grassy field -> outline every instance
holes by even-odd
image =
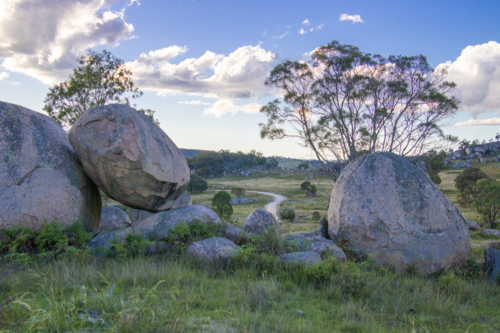
[[[70,257],[53,260],[37,259],[31,263],[4,261],[0,264],[0,332],[316,332],[500,332],[500,286],[485,281],[481,268],[484,263],[483,239],[474,233],[472,250],[466,268],[430,277],[421,277],[410,272],[399,274],[377,266],[370,260],[359,262],[349,260],[345,263],[326,261],[319,266],[299,271],[272,265],[274,258],[267,255],[256,257],[241,257],[236,265],[224,270],[204,268],[186,259],[183,250],[170,256],[165,255],[108,258],[91,256],[85,251]],[[323,178],[309,180],[319,188],[317,197],[310,198],[300,191],[301,176],[274,177],[259,178],[229,177],[209,180],[210,190],[229,189],[234,185],[249,190],[277,193],[288,197],[299,213],[299,223],[281,225],[282,231],[292,233],[315,230],[320,225],[310,217],[314,211],[326,215],[328,195],[334,184]],[[246,197],[258,200],[248,205],[235,205],[233,217],[236,225],[242,225],[246,216],[254,209],[263,207],[270,197],[247,192]],[[457,203],[453,181],[460,170],[450,169],[439,174],[444,181],[439,187],[452,202]],[[209,206],[214,191],[193,196],[193,203]],[[499,178],[500,171],[487,164],[480,167],[492,177]],[[469,219],[481,223],[476,213],[463,208],[464,215]],[[258,263],[247,258],[260,258]]]

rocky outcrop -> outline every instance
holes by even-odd
[[[119,104],[114,104],[95,107],[88,110],[75,122],[69,134],[69,140],[89,177],[111,198],[133,208],[155,212],[171,209],[175,201],[188,186],[190,172],[185,159],[181,152],[165,133],[145,115],[128,106]]]
[[[321,261],[322,261],[321,257],[318,253],[312,252],[295,252],[293,253],[289,253],[281,255],[275,260],[275,265],[283,265],[287,264],[294,265],[308,265],[312,266]]]
[[[162,239],[168,236],[178,223],[182,222],[188,225],[197,222],[209,224],[221,224],[222,222],[215,212],[204,206],[196,205],[189,206],[162,212],[154,214],[147,218],[133,225],[133,229],[135,233],[141,235],[146,238],[153,237],[156,239]]]
[[[493,282],[500,283],[500,251],[492,248],[487,248],[485,251],[485,264],[486,268],[485,275],[487,279]]]
[[[395,267],[399,271],[404,271],[413,265],[420,274],[426,275],[448,270],[464,264],[471,246],[468,227],[465,219],[458,208],[454,206],[424,173],[404,158],[391,153],[376,153],[363,156],[350,163],[342,172],[332,191],[328,211],[329,235],[332,240],[342,238],[346,240],[350,249],[357,252],[374,254],[380,263]]]
[[[224,266],[232,259],[236,256],[240,247],[233,242],[225,238],[217,237],[214,237],[193,243],[188,247],[186,253],[187,256],[203,264],[218,264]]]
[[[481,229],[480,225],[472,221],[466,220],[469,230],[472,230],[477,231],[481,230]]]
[[[243,228],[245,232],[249,235],[260,235],[269,229],[274,229],[275,234],[278,239],[280,235],[279,232],[279,227],[277,222],[272,213],[265,210],[260,209],[256,209],[248,216],[246,220]]]
[[[306,252],[308,251],[317,253],[324,258],[325,257],[333,257],[342,262],[346,261],[346,256],[343,250],[335,244],[332,240],[322,237],[319,230],[312,233],[303,233],[295,235],[290,235],[285,237],[285,241],[286,240],[293,243],[297,245],[300,251]]]
[[[0,102],[0,190],[0,228],[6,228],[19,225],[40,229],[45,221],[50,222],[56,219],[63,224],[83,223],[87,231],[96,232],[99,226],[102,205],[98,188],[86,175],[73,149],[68,142],[67,136],[63,129],[49,117],[17,105]]]
[[[500,230],[491,229],[488,229],[483,231],[483,233],[486,235],[488,235],[496,237],[500,237]]]
[[[117,207],[104,207],[102,210],[100,226],[99,227],[99,232],[106,233],[115,231],[121,229],[125,227],[131,226],[131,222],[129,217],[124,211]]]

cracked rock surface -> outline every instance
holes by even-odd
[[[89,176],[109,197],[130,207],[151,212],[157,212],[171,209],[175,201],[184,191],[188,185],[190,177],[190,172],[185,159],[181,152],[165,133],[145,115],[128,106],[119,104],[112,104],[92,108],[86,111],[74,124],[69,134],[69,140]]]
[[[6,103],[0,101],[0,228],[6,228],[19,225],[40,229],[45,221],[50,222],[57,218],[59,222],[69,225],[78,222],[83,223],[86,229],[94,232],[98,230],[101,213],[101,199],[98,188],[86,175],[74,151],[68,141],[67,135],[61,127],[50,118],[42,114],[17,105]]]
[[[457,207],[453,205],[423,172],[404,158],[391,153],[375,153],[362,156],[352,162],[343,170],[332,191],[329,204],[328,217],[328,232],[331,239],[335,241],[340,238],[346,239],[351,250],[374,254],[379,262],[394,267],[400,271],[407,269],[413,265],[420,274],[426,275],[464,265],[471,246],[471,242],[467,222]]]

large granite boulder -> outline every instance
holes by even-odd
[[[155,214],[152,213],[147,211],[128,207],[125,211],[129,217],[132,223],[132,224],[136,224],[145,219]]]
[[[375,153],[363,156],[350,163],[342,172],[331,193],[328,214],[328,229],[330,238],[334,240],[341,238],[347,240],[350,249],[362,253],[373,253],[379,262],[394,267],[400,272],[414,266],[419,273],[426,275],[444,271],[464,264],[471,246],[468,225],[458,208],[454,206],[424,173],[404,158],[392,153]]]
[[[274,229],[277,238],[280,236],[278,224],[273,214],[265,210],[260,209],[256,209],[248,216],[246,220],[243,228],[245,232],[249,235],[260,235],[269,229]]]
[[[468,220],[466,220],[469,230],[473,230],[477,231],[481,230],[481,229],[480,225],[475,222]]]
[[[318,231],[310,233],[304,233],[293,235],[289,235],[285,237],[285,240],[293,243],[297,245],[300,251],[307,252],[313,252],[317,253],[324,258],[325,257],[333,257],[342,262],[346,261],[346,256],[343,250],[335,244],[332,240],[322,237],[319,229]]]
[[[133,208],[155,212],[171,209],[175,201],[187,187],[190,179],[190,171],[182,153],[164,132],[145,115],[128,106],[119,104],[114,104],[95,107],[88,110],[75,122],[69,134],[69,140],[81,161],[86,172],[93,181],[111,198]]]
[[[192,199],[191,195],[187,192],[183,192],[175,201],[173,204],[171,209],[175,209],[184,207],[192,205]]]
[[[492,229],[488,229],[483,231],[483,233],[486,235],[497,237],[500,237],[500,230]]]
[[[174,229],[178,223],[183,222],[187,225],[198,222],[209,224],[223,224],[215,212],[205,206],[199,205],[192,205],[189,206],[162,212],[154,214],[147,218],[133,225],[134,232],[147,238],[152,236],[156,239],[162,239],[166,237],[170,234],[170,230]]]
[[[236,256],[240,247],[230,240],[220,237],[213,237],[205,240],[192,243],[188,248],[186,252],[186,255],[191,258],[204,264],[218,264],[224,266]]]
[[[83,223],[87,231],[96,232],[99,226],[102,205],[99,191],[97,187],[85,173],[62,127],[48,117],[42,114],[17,105],[0,102],[0,228],[6,228],[19,225],[40,229],[45,221],[50,222],[56,219],[63,224]]]
[[[493,282],[500,283],[500,251],[492,248],[487,248],[485,251],[485,266],[486,268],[485,275],[487,279]]]
[[[112,232],[121,229],[125,227],[131,226],[131,222],[129,217],[124,211],[117,207],[105,207],[102,209],[101,220],[99,230],[100,233],[107,232]]]

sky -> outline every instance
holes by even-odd
[[[425,55],[432,67],[448,66],[448,80],[458,84],[454,93],[462,102],[459,110],[444,131],[462,139],[487,141],[500,131],[500,1],[426,1],[352,0],[348,1],[256,0],[249,1],[189,0],[168,1],[150,0],[0,0],[0,100],[42,112],[45,97],[51,85],[67,80],[79,57],[89,48],[98,51],[105,49],[122,59],[131,70],[134,82],[145,94],[132,102],[138,107],[155,110],[161,127],[179,147],[193,149],[243,151],[257,150],[268,156],[274,155],[308,159],[313,157],[309,151],[293,140],[271,141],[260,139],[258,124],[266,121],[265,115],[259,113],[260,107],[280,96],[280,92],[263,84],[273,67],[285,60],[302,60],[316,48],[336,40],[344,44],[357,45],[362,51],[384,55]]]

